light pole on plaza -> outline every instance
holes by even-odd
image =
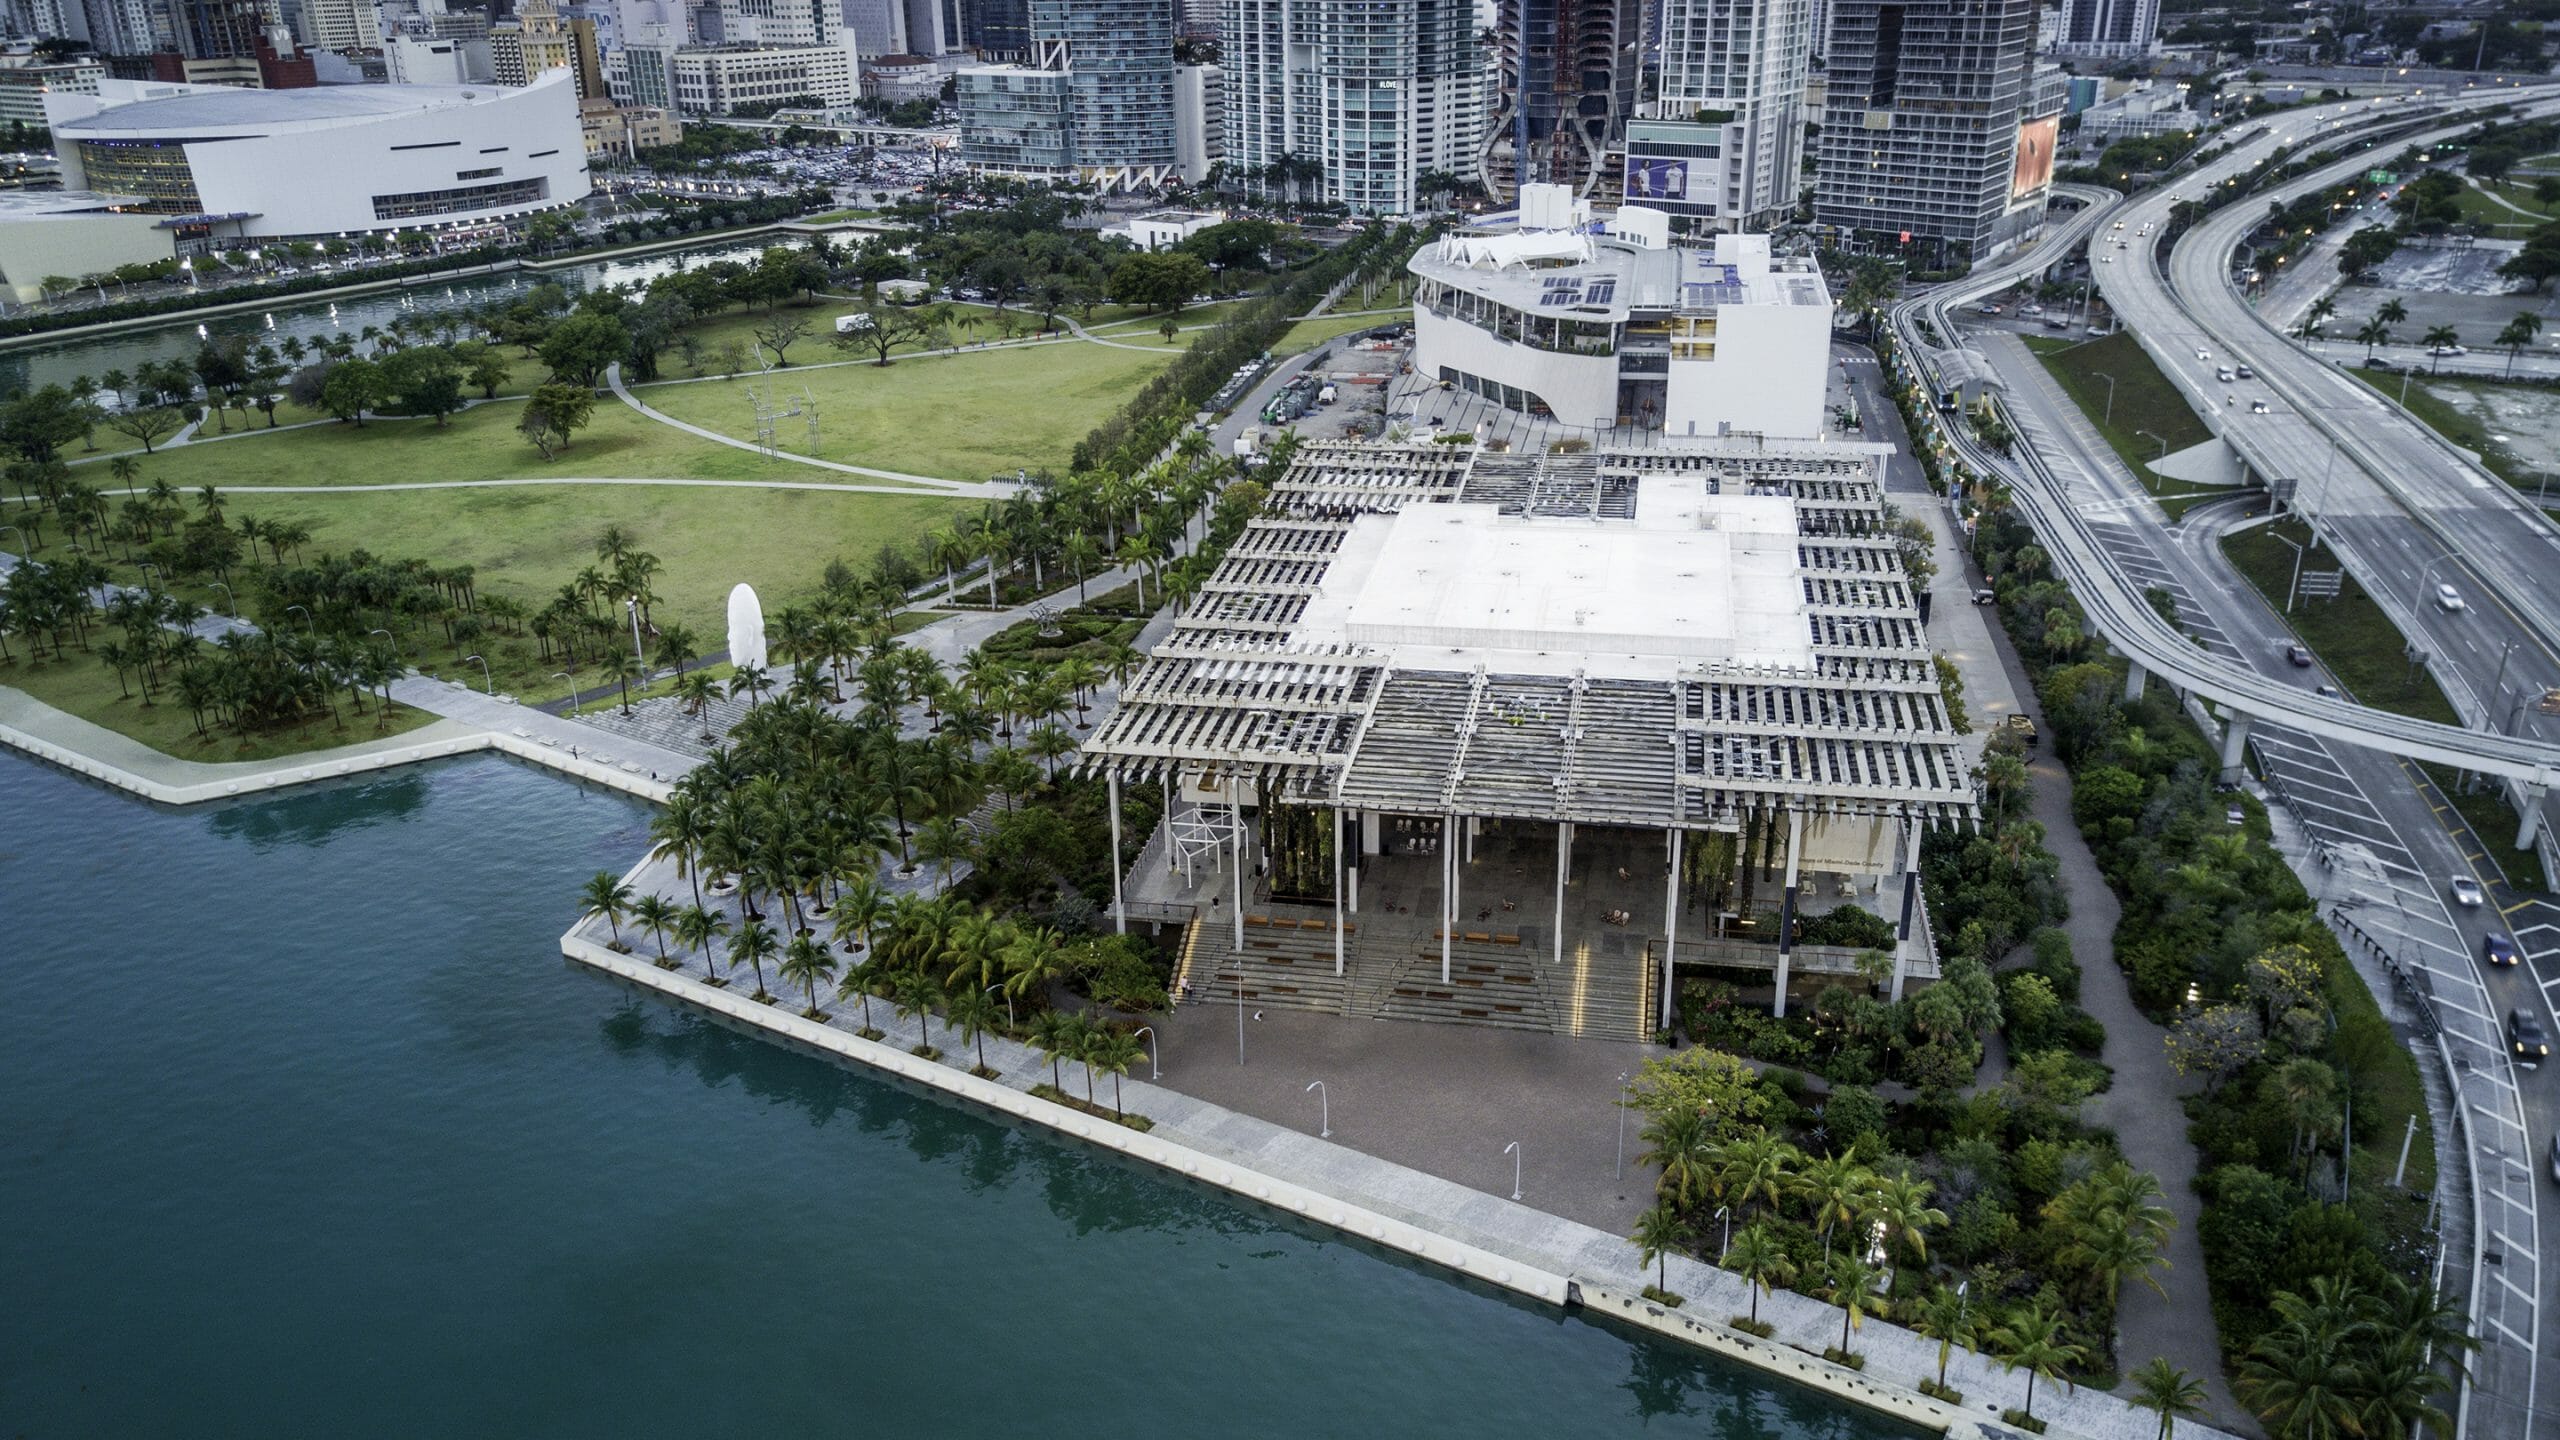
[[[1323,1081],[1317,1080],[1310,1083],[1302,1093],[1317,1093],[1320,1104],[1320,1138],[1330,1138],[1331,1133],[1329,1123],[1329,1093]]]
[[[1630,1077],[1627,1072],[1621,1072],[1617,1079],[1621,1089],[1618,1099],[1618,1125],[1616,1175],[1623,1179],[1625,1130],[1626,1126],[1626,1089]]]
[[[1519,1142],[1515,1141],[1506,1145],[1503,1153],[1510,1155],[1515,1161],[1515,1182],[1514,1189],[1510,1197],[1515,1202],[1522,1199],[1521,1176],[1523,1153]]]

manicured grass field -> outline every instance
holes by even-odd
[[[764,382],[786,399],[797,400],[803,387],[817,400],[820,419],[819,458],[952,479],[978,481],[1019,468],[1064,470],[1074,443],[1119,407],[1178,347],[1149,351],[1065,342],[902,360],[884,368],[868,364],[797,369]],[[706,428],[752,440],[754,423],[747,381],[709,381],[648,387],[636,392],[655,409]],[[805,420],[781,420],[778,439],[793,454],[807,450]]]
[[[2467,184],[2456,200],[2464,221],[2493,227],[2497,234],[2505,238],[2521,238],[2543,223],[2560,216],[2537,199],[2531,184],[2517,184],[2509,182],[2490,187],[2498,198]]]
[[[341,486],[556,476],[860,481],[697,438],[640,416],[609,394],[598,398],[591,423],[548,462],[516,432],[522,402],[496,401],[454,415],[441,430],[428,420],[371,419],[364,426],[330,423],[184,446],[143,459],[142,486],[163,478],[187,491],[211,482],[227,490],[269,486]],[[84,480],[105,484],[102,467],[84,467]]]
[[[1378,314],[1355,316],[1324,316],[1296,323],[1272,346],[1274,356],[1294,355],[1314,348],[1319,344],[1351,333],[1410,320],[1410,311],[1399,314]]]
[[[157,704],[145,706],[130,680],[120,689],[115,671],[92,653],[71,649],[61,661],[31,662],[23,649],[13,644],[16,662],[0,666],[0,684],[25,691],[37,699],[178,758],[214,762],[250,761],[355,743],[413,730],[433,721],[436,716],[404,706],[395,706],[387,725],[378,725],[378,701],[368,700],[365,714],[349,714],[345,695],[337,695],[343,729],[322,721],[306,726],[243,737],[213,728],[209,738],[197,736],[190,711],[171,694],[162,694]]]
[[[2043,336],[2028,340],[2030,347],[2136,476],[2149,477],[2148,465],[2161,456],[2163,440],[2172,453],[2213,438],[2210,431],[2128,331],[2084,343],[2055,345]],[[2110,385],[2102,376],[2113,376],[2113,403],[2109,405]]]
[[[2352,575],[2347,575],[2336,600],[2298,599],[2290,624],[2351,697],[2365,705],[2444,724],[2460,724],[2451,706],[2425,669],[2412,670],[2405,658],[2402,634]],[[2221,541],[2227,556],[2280,613],[2294,566],[2294,552],[2282,540],[2306,541],[2306,526],[2290,521],[2241,531]],[[2304,569],[2340,569],[2335,557],[2324,551],[2305,560]]]
[[[684,622],[714,651],[725,642],[726,593],[741,580],[756,586],[768,614],[813,595],[828,561],[839,559],[863,571],[885,541],[905,541],[953,517],[967,501],[865,494],[672,487],[512,487],[501,488],[260,497],[240,491],[229,508],[230,517],[301,521],[313,531],[305,556],[363,547],[383,556],[424,558],[437,565],[475,565],[482,595],[507,594],[538,609],[594,559],[594,540],[609,522],[632,532],[637,546],[659,557],[657,622]],[[526,697],[569,693],[544,675],[545,689],[518,687]],[[448,672],[478,678],[478,666],[452,666]]]

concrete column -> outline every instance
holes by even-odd
[[[1360,817],[1360,842],[1363,855],[1376,855],[1382,853],[1382,818],[1377,812],[1363,812]]]
[[[1231,867],[1233,871],[1232,889],[1233,893],[1233,947],[1240,957],[1244,947],[1244,907],[1242,901],[1242,885],[1241,840],[1243,825],[1240,805],[1232,805],[1230,809],[1233,825],[1231,833]]]
[[[1890,1001],[1898,1002],[1903,995],[1911,938],[1918,906],[1923,828],[1915,817],[1906,821],[1906,855],[1900,911],[1894,951]]]
[[[2129,660],[2124,695],[2125,702],[2139,701],[2143,696],[2148,674],[2138,660]]]
[[[1111,844],[1111,864],[1115,933],[1125,935],[1127,930],[1121,861],[1122,832],[1121,827],[1119,775],[1116,768],[1107,772],[1107,802],[1109,809]]]
[[[1356,867],[1348,870],[1347,879],[1349,889],[1348,908],[1355,916],[1359,910],[1359,898],[1358,893],[1360,872]]]
[[[1466,818],[1464,825],[1465,833],[1465,848],[1464,857],[1465,863],[1472,864],[1479,830],[1479,818],[1470,816]]]
[[[1557,862],[1553,920],[1552,957],[1554,963],[1560,965],[1562,957],[1564,902],[1569,876],[1570,852],[1573,828],[1571,822],[1559,822],[1557,829]]]
[[[2221,772],[2220,777],[2223,783],[2237,783],[2245,773],[2245,748],[2250,729],[2250,718],[2246,713],[2232,712],[2225,721],[2220,758]]]
[[[1773,1016],[1780,1018],[1785,1016],[1793,939],[1792,933],[1799,879],[1799,856],[1801,845],[1802,811],[1790,811],[1785,876],[1780,925],[1779,953],[1775,973]]]
[[[2542,807],[2548,788],[2539,784],[2527,783],[2522,786],[2521,822],[2514,848],[2527,851],[2533,847],[2539,835],[2542,821]]]
[[[1660,1012],[1657,1027],[1669,1029],[1674,1011],[1672,988],[1673,984],[1682,861],[1683,832],[1673,828],[1668,834],[1669,850],[1669,870],[1666,888],[1665,945],[1662,967]]]
[[[1334,876],[1333,892],[1334,910],[1333,920],[1335,973],[1338,978],[1345,972],[1344,903],[1345,868],[1343,859],[1344,817],[1337,810],[1331,817]]]
[[[1439,847],[1443,866],[1444,892],[1443,922],[1441,938],[1441,984],[1450,984],[1453,939],[1457,897],[1458,869],[1455,842],[1457,838],[1456,816],[1445,816],[1442,843]]]

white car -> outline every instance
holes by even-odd
[[[2211,358],[2210,350],[2203,348],[2199,348],[2194,352],[2198,361],[2209,361]]]
[[[2450,888],[2452,898],[2456,904],[2466,908],[2476,908],[2484,904],[2485,896],[2483,888],[2477,880],[2467,877],[2454,877],[2451,882]]]
[[[2455,586],[2449,583],[2439,583],[2435,591],[2436,599],[2441,608],[2449,612],[2459,612],[2466,609],[2466,602]]]

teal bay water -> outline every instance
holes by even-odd
[[[646,809],[498,759],[478,758],[209,810],[160,811],[3,753],[0,760],[0,1421],[4,1436],[710,1436],[772,1434],[1442,1435],[1671,1433],[1790,1440],[1877,1435],[1878,1422],[1611,1330],[1517,1304],[1132,1168],[643,1003],[562,964],[553,945],[577,880],[641,849]]]

